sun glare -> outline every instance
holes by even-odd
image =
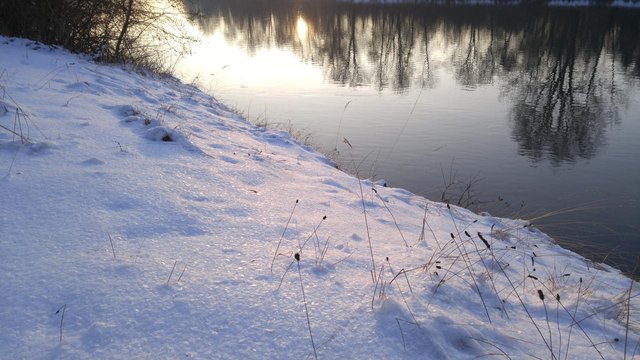
[[[305,39],[307,35],[308,31],[308,26],[306,21],[300,16],[299,16],[297,20],[296,27],[298,38],[301,40]]]

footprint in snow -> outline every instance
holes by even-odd
[[[185,200],[187,200],[197,202],[205,202],[209,201],[209,198],[203,195],[189,194],[184,194],[180,196]]]
[[[224,161],[231,164],[235,164],[239,163],[239,160],[230,157],[224,156],[220,156],[219,158]]]
[[[132,93],[140,99],[152,104],[157,104],[160,102],[159,101],[145,90],[143,89],[134,89],[133,88]]]
[[[207,146],[214,149],[228,149],[228,146],[222,144],[212,143]]]
[[[341,190],[344,190],[353,193],[353,191],[347,187],[341,184],[334,180],[330,179],[326,179],[321,181],[322,184]],[[331,190],[327,190],[327,192],[335,193],[338,190],[332,189]]]
[[[94,166],[103,165],[104,163],[104,162],[96,158],[90,158],[90,159],[83,161],[80,164],[83,166]]]

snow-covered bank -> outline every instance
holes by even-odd
[[[0,38],[0,153],[0,294],[1,358],[202,358],[304,358],[316,355],[320,358],[475,358],[490,355],[507,358],[625,358],[638,353],[640,318],[637,285],[607,266],[597,266],[558,246],[524,221],[494,218],[428,201],[403,190],[376,186],[338,171],[322,155],[294,143],[287,135],[255,128],[199,90],[173,81],[148,78],[25,41]],[[15,133],[30,137],[23,145]]]

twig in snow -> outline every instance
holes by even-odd
[[[177,259],[174,263],[174,264],[170,273],[169,277],[167,281],[167,286],[169,283],[171,278],[177,264]]]
[[[185,265],[178,279],[177,280],[178,283],[181,279],[186,270],[187,266],[188,265]]]
[[[66,310],[66,305],[65,303],[62,307],[57,310],[55,314],[59,314],[62,311],[60,323],[59,332],[59,341],[60,345],[62,343],[63,327],[63,323]]]
[[[112,238],[108,232],[107,234],[110,241],[111,246],[114,259],[115,260],[117,260],[115,251],[113,242]]]

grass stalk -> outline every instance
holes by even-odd
[[[374,186],[372,189],[376,195],[380,200],[384,206],[385,208],[389,213],[401,237],[404,242],[406,247],[410,247],[405,238],[397,222],[395,217],[389,208],[384,200],[379,194],[377,190],[376,190]]]
[[[362,180],[358,177],[358,181],[361,198],[361,202],[363,210],[364,217],[366,229],[369,248],[371,257],[372,264],[372,268],[373,283],[378,283],[375,276],[376,272],[376,268],[373,251],[369,227],[366,208],[362,186]]]
[[[296,253],[294,256],[297,265],[301,290],[303,296],[303,300],[307,322],[311,342],[313,349],[315,359],[317,360],[318,358],[317,352],[312,333],[309,314],[304,287],[301,274],[300,261],[300,254]]]
[[[553,338],[550,325],[548,313],[546,305],[544,293],[543,294],[542,290],[537,290],[540,300],[542,301],[545,313],[545,317],[548,329],[549,335],[549,349],[551,353],[551,358],[553,359],[557,359],[553,351],[553,343],[552,338]]]
[[[299,202],[299,200],[297,199],[291,212],[287,222],[279,240],[272,260],[270,266],[270,270],[273,274],[273,266],[283,239],[287,229],[289,225],[296,208]]]
[[[628,359],[627,358],[628,335],[629,329],[630,315],[631,311],[630,307],[632,288],[633,288],[634,280],[630,280],[630,285],[628,290],[628,294],[626,304],[626,319],[625,334],[624,355],[624,360]]]
[[[348,100],[350,101],[347,101],[343,109],[339,122],[338,129],[336,134],[336,138],[335,142],[334,151],[337,151],[337,147],[339,139],[341,128],[342,121],[347,108],[350,104],[352,101],[353,100]]]

